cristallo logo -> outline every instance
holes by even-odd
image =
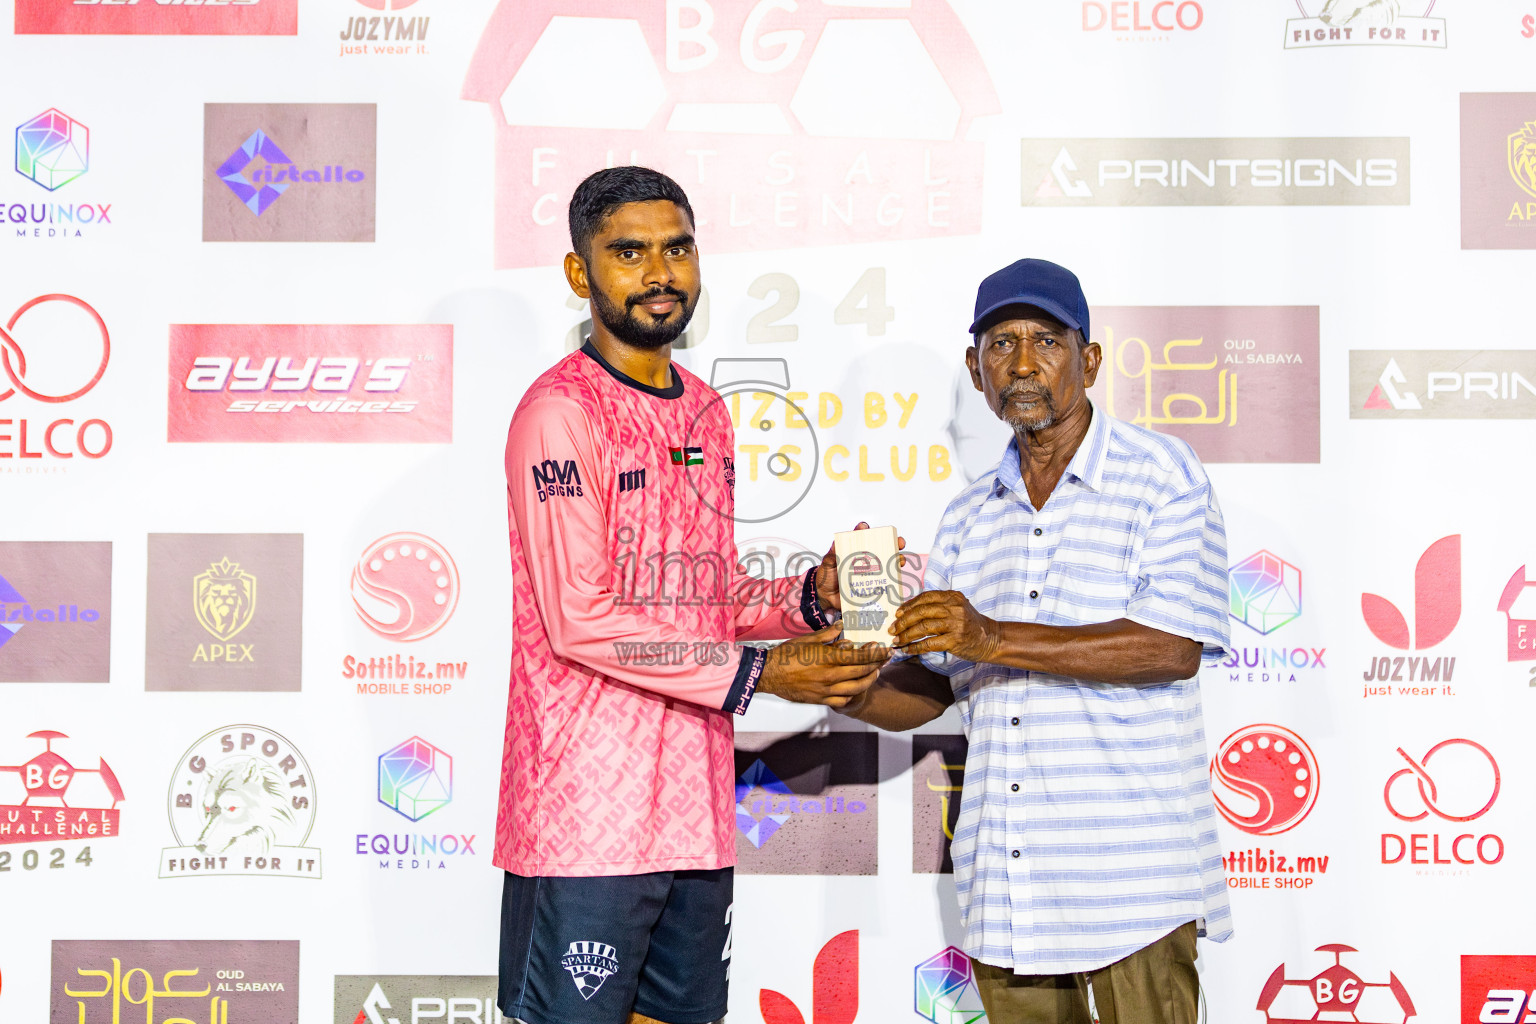
[[[599,7],[577,0],[502,0],[487,26],[465,83],[464,97],[489,104],[497,127],[496,267],[555,265],[569,248],[564,211],[575,185],[594,169],[634,162],[666,170],[689,192],[702,244],[713,252],[974,234],[980,230],[984,145],[967,137],[975,118],[999,112],[1001,105],[967,29],[945,0],[913,0],[902,9],[765,0],[751,4],[701,0],[646,0]],[[569,71],[573,60],[625,68],[625,88],[618,94]]]

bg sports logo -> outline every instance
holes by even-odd
[[[1001,108],[974,42],[946,0],[912,0],[900,10],[780,2],[724,3],[717,0],[647,0],[595,10],[583,0],[501,0],[484,33],[464,86],[464,97],[489,104],[497,126],[496,267],[554,265],[568,249],[563,211],[576,184],[594,167],[636,162],[666,170],[687,189],[698,217],[702,245],[714,252],[973,234],[980,229],[984,145],[966,139],[974,119]],[[626,69],[626,89],[609,97],[568,87],[570,62],[579,58]]]
[[[442,325],[172,325],[170,346],[168,439],[173,442],[311,442],[442,443],[452,442],[452,326]]]

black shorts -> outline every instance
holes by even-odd
[[[498,1005],[506,1018],[534,1024],[625,1024],[631,1011],[671,1024],[708,1024],[726,1015],[730,958],[734,868],[596,877],[525,877],[506,872],[502,905]]]

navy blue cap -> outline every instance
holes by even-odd
[[[1022,259],[985,278],[978,288],[974,318],[969,330],[974,335],[985,321],[998,311],[1012,305],[1027,305],[1037,307],[1069,327],[1080,331],[1086,343],[1089,336],[1089,308],[1078,279],[1072,272],[1056,264],[1041,259]]]

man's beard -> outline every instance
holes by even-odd
[[[685,292],[669,286],[627,297],[623,312],[610,302],[605,294],[595,288],[591,293],[591,302],[594,315],[611,334],[626,344],[643,349],[655,349],[674,342],[685,330],[694,311],[695,301]],[[675,319],[668,318],[658,322],[648,314],[635,308],[644,303],[657,301],[669,297],[677,299],[682,315]]]
[[[1002,419],[1016,430],[1039,431],[1052,426],[1056,420],[1057,412],[1053,396],[1049,390],[1017,379],[999,391]],[[1037,402],[1026,410],[1015,408],[1012,399],[1025,395],[1036,398]]]

